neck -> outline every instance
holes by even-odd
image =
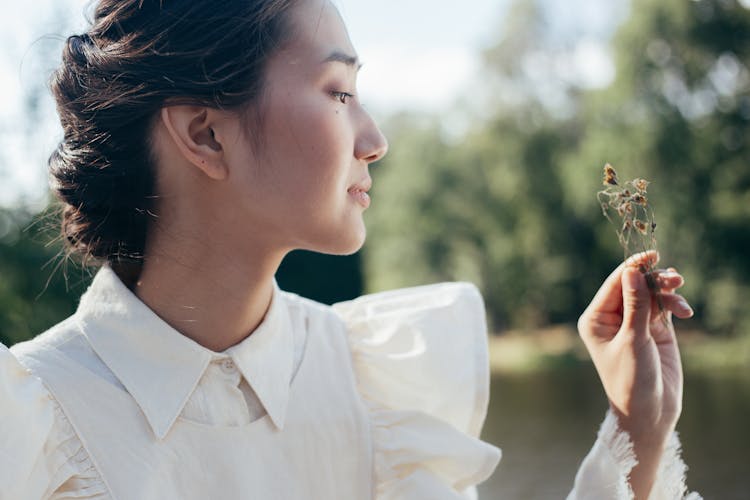
[[[134,293],[160,317],[179,332],[210,350],[221,352],[245,339],[260,325],[269,307],[273,292],[273,277],[286,252],[254,249],[228,254],[225,249],[210,246],[211,238],[205,238],[198,243],[181,241],[176,237],[162,238],[154,235],[155,244],[146,251],[142,271],[133,288]]]

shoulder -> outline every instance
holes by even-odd
[[[30,340],[12,346],[11,351],[21,364],[44,381],[57,376],[64,372],[75,372],[80,365],[87,368],[92,372],[102,375],[109,372],[93,350],[82,330],[78,318],[73,315]]]
[[[485,313],[481,293],[472,283],[450,282],[394,290],[362,296],[350,301],[334,304],[331,309],[343,324],[351,350],[358,391],[370,413],[375,455],[376,490],[378,498],[421,498],[429,491],[440,497],[460,498],[459,492],[487,478],[495,468],[500,456],[499,450],[478,439],[487,409],[489,394],[489,369]]]
[[[440,283],[386,291],[362,296],[353,300],[334,304],[333,308],[345,321],[354,323],[384,319],[392,321],[400,317],[405,318],[427,314],[434,314],[440,311],[446,312],[454,317],[465,314],[470,316],[475,314],[480,316],[483,323],[484,308],[482,297],[476,286],[467,282],[445,282]]]
[[[315,329],[322,327],[328,330],[332,328],[339,331],[343,326],[342,322],[331,306],[299,295],[292,292],[282,291],[281,296],[285,303],[286,309],[295,327],[302,327],[306,330],[310,330],[311,326]]]
[[[449,310],[454,314],[465,312],[469,314],[484,314],[483,299],[478,289],[474,284],[466,282],[444,282],[440,283],[392,290],[363,295],[352,300],[326,305],[290,292],[281,292],[291,314],[306,316],[315,319],[353,323],[385,316],[417,314],[437,310]]]
[[[57,396],[56,392],[62,386],[84,387],[85,383],[93,379],[103,380],[116,387],[121,387],[121,384],[112,372],[96,353],[85,335],[78,316],[73,315],[32,339],[15,345],[9,350],[22,366],[42,381],[51,393]]]
[[[477,287],[470,283],[450,282],[382,292],[363,296],[348,302],[334,304],[332,308],[344,324],[362,394],[366,399],[386,408],[424,412],[434,415],[456,427],[478,437],[489,399],[489,367],[486,318],[482,299]]]
[[[315,317],[324,317],[329,316],[333,313],[331,307],[329,305],[304,297],[293,292],[281,291],[281,296],[285,302],[291,315],[301,315]]]
[[[40,378],[21,361],[28,356],[35,356],[56,342],[47,334],[31,341],[15,346],[11,351],[0,343],[0,427],[3,431],[0,435],[0,449],[10,453],[0,453],[0,484],[5,484],[3,492],[9,494],[8,498],[45,498],[56,486],[82,473],[80,486],[88,488],[91,494],[104,489],[103,485],[92,471],[93,467],[81,442],[57,401]],[[21,482],[17,478],[27,478]]]
[[[435,335],[440,332],[459,327],[466,331],[472,331],[482,339],[486,334],[484,306],[482,296],[475,285],[467,282],[445,282],[441,283],[391,290],[364,295],[352,300],[326,305],[290,292],[281,292],[293,322],[304,322],[308,330],[311,325],[340,332],[356,343],[358,338],[382,327],[420,323],[420,328],[429,330]]]
[[[73,341],[82,334],[75,316],[71,316],[66,319],[33,338],[27,341],[16,344],[9,349],[17,357],[22,360],[27,357],[36,355],[45,351],[58,348],[69,342]]]

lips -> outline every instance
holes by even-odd
[[[347,190],[349,194],[354,200],[365,208],[369,207],[370,203],[370,198],[367,192],[371,188],[372,184],[372,179],[368,177],[355,184]]]

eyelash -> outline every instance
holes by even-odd
[[[334,98],[338,100],[343,104],[347,104],[347,99],[355,97],[354,96],[354,95],[350,93],[338,91],[337,91],[330,92]]]

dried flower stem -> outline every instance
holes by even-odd
[[[653,210],[649,204],[647,192],[649,181],[641,178],[637,178],[623,183],[619,181],[615,170],[608,162],[604,167],[604,177],[603,182],[605,189],[597,193],[597,198],[600,203],[604,216],[615,226],[619,241],[624,251],[624,258],[657,249],[655,233],[657,227]],[[654,265],[649,262],[639,264],[639,271],[644,274],[648,287],[655,298],[663,319],[667,322],[663,304],[659,295],[660,289],[656,281]]]

